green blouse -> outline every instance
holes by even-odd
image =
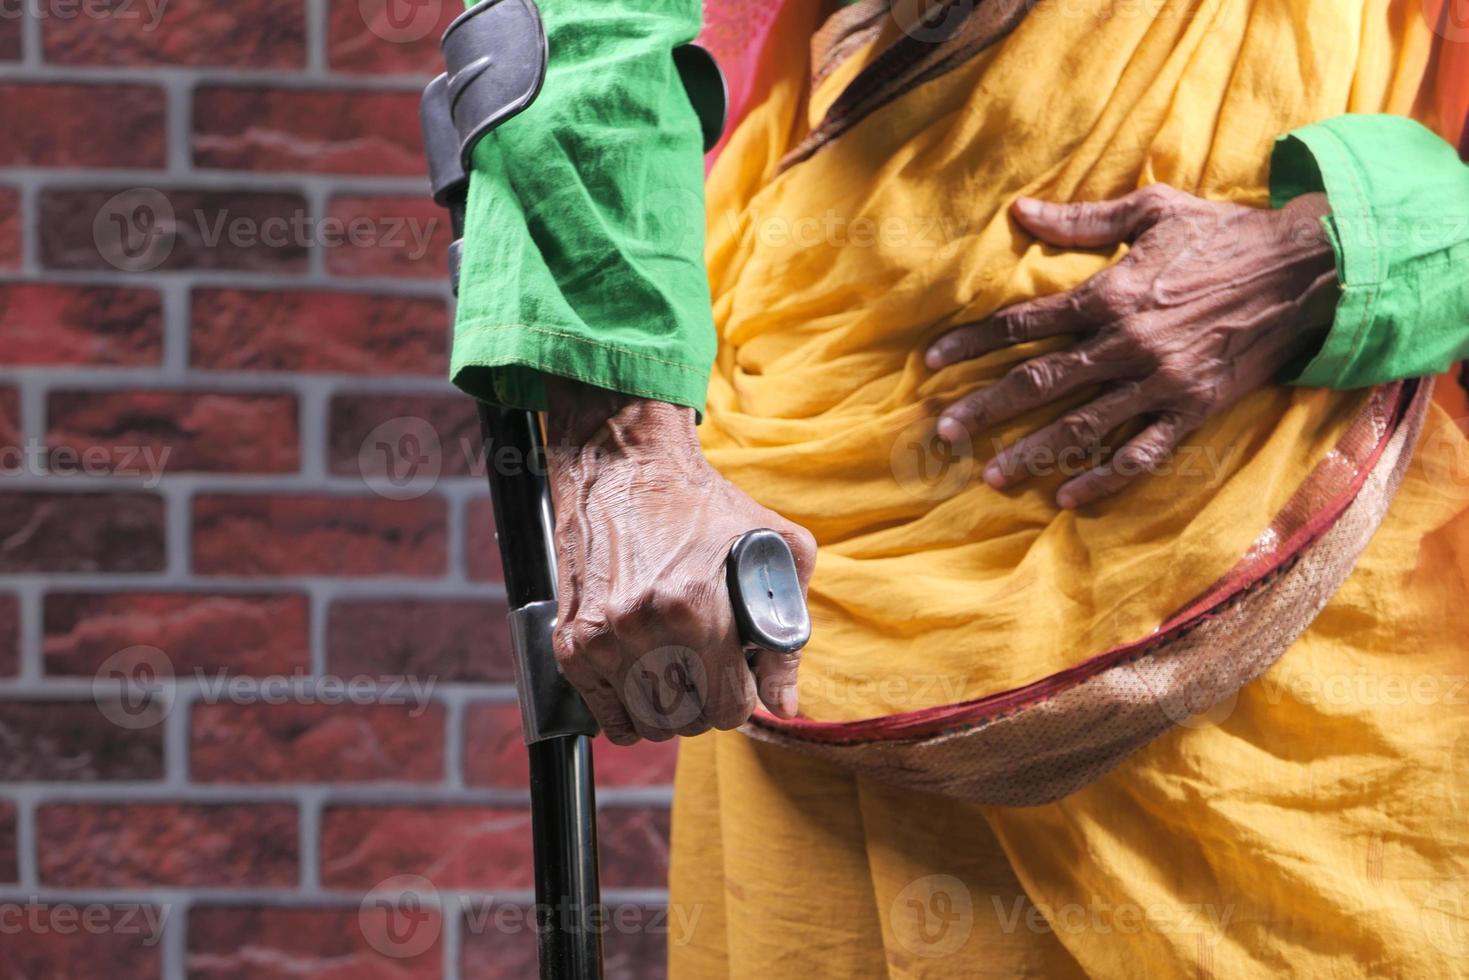
[[[451,372],[455,384],[478,398],[514,407],[544,409],[543,373],[702,410],[716,344],[704,263],[701,131],[670,58],[671,49],[693,38],[700,26],[700,0],[639,0],[638,4],[539,0],[552,51],[545,84],[535,104],[480,142],[473,164]],[[1271,164],[1271,194],[1276,207],[1300,194],[1324,190],[1333,210],[1325,224],[1336,252],[1342,292],[1332,328],[1322,348],[1290,382],[1314,387],[1349,388],[1444,371],[1469,352],[1469,170],[1448,144],[1411,119],[1350,114],[1300,129],[1278,140]]]

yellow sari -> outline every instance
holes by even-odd
[[[720,346],[703,438],[713,464],[758,500],[812,529],[822,549],[810,598],[816,630],[800,676],[804,715],[837,723],[933,707],[1027,685],[1149,632],[1235,564],[1334,445],[1370,395],[1273,387],[1257,392],[1194,435],[1172,468],[1076,515],[1051,505],[1059,472],[999,494],[977,478],[993,450],[1044,421],[1035,415],[978,438],[973,458],[931,460],[916,452],[941,406],[1044,348],[1036,344],[928,373],[920,352],[941,331],[1016,301],[1073,287],[1117,257],[1040,248],[1013,229],[1004,209],[1020,193],[1057,201],[1106,199],[1157,180],[1215,199],[1264,206],[1270,141],[1282,132],[1342,112],[1419,110],[1432,36],[1415,3],[1191,0],[1042,0],[1003,43],[886,106],[808,159],[781,171],[779,164],[896,28],[806,90],[816,11],[788,3],[764,63],[763,99],[734,133],[709,183],[709,260]],[[1433,410],[1400,493],[1353,574],[1306,633],[1260,681],[1129,758],[1116,770],[1051,806],[989,809],[918,795],[730,733],[684,742],[676,787],[671,895],[690,931],[670,936],[673,977],[1268,976],[1456,976],[1469,970],[1469,653],[1463,611],[1469,601],[1469,446],[1444,411]]]

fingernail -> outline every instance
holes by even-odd
[[[777,712],[782,718],[789,719],[796,717],[799,707],[797,688],[793,685],[780,690],[777,697]]]
[[[1069,491],[1062,490],[1057,493],[1056,503],[1063,509],[1070,510],[1075,509],[1077,503],[1073,495]]]
[[[944,366],[943,356],[939,349],[935,347],[930,349],[926,352],[924,360],[927,367],[931,370],[938,370]]]
[[[1016,199],[1013,206],[1014,210],[1025,216],[1033,216],[1039,209],[1039,202],[1027,197],[1021,197]]]
[[[944,441],[951,444],[959,442],[966,434],[963,426],[956,420],[950,417],[941,417],[936,423],[936,434]]]
[[[998,489],[1003,488],[1005,481],[1005,474],[997,462],[991,462],[985,469],[983,473],[983,478],[986,483],[993,488]]]

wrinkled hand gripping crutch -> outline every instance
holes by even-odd
[[[557,603],[551,496],[542,467],[524,466],[511,473],[488,469],[509,607],[513,654],[524,738],[528,748],[540,974],[546,980],[591,980],[602,977],[601,923],[591,744],[598,727],[582,701],[558,671],[550,643]],[[457,295],[471,155],[479,139],[532,104],[544,79],[548,57],[547,38],[534,0],[486,0],[453,21],[441,41],[447,69],[424,90],[421,116],[434,200],[450,210],[455,238],[449,257],[451,278]],[[790,549],[774,531],[760,530],[743,535],[731,550],[725,573],[735,614],[746,647],[792,652],[805,644],[811,630]],[[724,125],[725,99],[724,80],[711,56],[691,44],[674,51],[674,58],[705,134],[706,149],[716,142]],[[508,446],[519,460],[545,460],[541,423],[537,414],[478,404],[487,461]]]

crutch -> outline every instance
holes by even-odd
[[[512,473],[487,465],[505,579],[517,690],[528,753],[540,975],[544,980],[596,980],[603,975],[592,747],[597,727],[586,706],[556,668],[551,640],[556,610],[554,516],[545,471],[530,462],[546,459],[540,418],[528,411],[507,410],[481,402],[479,412],[487,462],[507,448],[524,464]],[[424,90],[421,117],[434,199],[449,210],[455,238],[449,257],[451,280],[457,295],[470,158],[477,140],[531,104],[544,78],[548,55],[546,35],[534,0],[486,0],[454,20],[441,41],[447,69]],[[794,652],[809,639],[810,625],[790,549],[776,532],[758,529],[740,537],[731,550],[725,572],[735,617],[746,648]],[[703,127],[707,147],[717,140],[724,118],[724,81],[711,55],[687,44],[674,57]]]

